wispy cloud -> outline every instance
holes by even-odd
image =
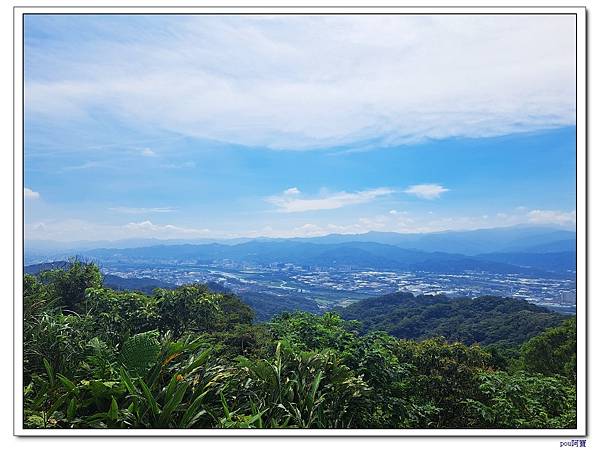
[[[279,211],[289,213],[322,210],[328,210],[341,208],[346,206],[370,202],[379,197],[388,195],[394,192],[391,188],[379,188],[354,192],[338,192],[326,194],[316,197],[309,197],[303,196],[300,190],[296,186],[285,190],[281,195],[268,197],[267,201],[279,208]]]
[[[193,161],[185,161],[187,162],[179,163],[173,163],[161,164],[160,168],[171,169],[192,169],[196,167],[196,163]]]
[[[417,196],[417,197],[429,200],[439,198],[442,193],[449,191],[450,190],[438,184],[420,184],[410,186],[404,191],[405,193]]]
[[[293,187],[285,190],[283,193],[286,196],[294,195],[298,195],[301,193],[299,189],[297,187]]]
[[[117,225],[110,225],[75,219],[39,221],[25,224],[26,239],[50,239],[64,241],[84,240],[92,238],[119,239],[139,237],[167,238],[232,237],[256,237],[260,236],[281,237],[303,237],[325,235],[333,233],[347,234],[364,233],[372,230],[410,233],[433,232],[448,230],[468,230],[512,226],[522,224],[553,225],[572,230],[575,225],[575,212],[555,210],[531,210],[516,209],[494,213],[475,215],[434,215],[405,211],[398,215],[390,214],[377,214],[370,216],[359,216],[348,221],[324,222],[298,222],[292,225],[273,224],[252,230],[229,230],[221,229],[217,233],[208,228],[201,228],[169,224],[159,224],[146,220]]]
[[[76,118],[94,119],[93,112],[101,108],[129,125],[165,130],[180,135],[276,149],[302,149],[348,145],[376,138],[379,147],[431,139],[493,136],[574,124],[575,21],[572,16],[539,16],[481,16],[215,17],[146,17],[127,20],[69,17],[51,32],[75,35],[83,26],[91,40],[60,39],[60,46],[27,41],[26,113],[61,121]],[[26,22],[29,27],[44,23],[45,18],[32,17]]]
[[[501,139],[446,139],[494,136],[574,124],[574,17],[560,16],[85,16],[35,15],[25,20],[25,112],[28,125],[25,165],[27,185],[43,194],[29,204],[27,221],[46,224],[35,233],[67,239],[104,236],[185,236],[186,230],[240,233],[272,226],[272,233],[321,233],[371,229],[392,230],[456,229],[517,223],[545,223],[570,224],[574,193],[564,187],[572,186],[575,127],[544,133],[525,133]],[[474,173],[486,173],[486,195],[470,195],[479,185]],[[489,197],[499,205],[527,205],[523,211],[490,209]],[[534,153],[549,148],[543,169],[535,166]],[[482,152],[505,163],[489,167],[489,160],[474,154]],[[427,145],[388,149],[396,145],[431,140]],[[451,178],[437,177],[444,171],[455,174]],[[63,223],[68,217],[87,221]],[[298,150],[293,155],[279,150]],[[329,192],[317,190],[327,184]]]
[[[41,198],[39,192],[33,191],[32,189],[25,187],[24,190],[24,198],[28,200],[33,200]]]
[[[62,171],[75,171],[91,169],[95,168],[102,167],[104,164],[98,161],[89,161],[84,163],[76,165],[68,166],[63,167]]]
[[[352,221],[335,223],[307,223],[286,229],[273,227],[262,229],[248,235],[253,236],[288,237],[302,237],[321,236],[333,233],[346,234],[352,234],[365,233],[371,231],[384,231],[404,233],[424,233],[454,230],[470,230],[511,226],[534,223],[538,225],[558,226],[562,228],[572,229],[575,225],[574,212],[562,211],[528,210],[516,209],[512,211],[504,211],[493,214],[467,215],[434,215],[404,211],[400,214],[389,214],[360,217]]]
[[[195,238],[205,237],[211,234],[211,230],[207,228],[201,228],[189,227],[171,224],[158,224],[148,220],[123,224],[108,224],[72,218],[70,219],[41,221],[33,223],[25,223],[25,229],[26,239],[47,239],[67,242],[80,240],[101,239],[114,240],[132,238],[156,238],[160,239]]]
[[[148,220],[138,222],[131,222],[124,226],[126,230],[134,232],[138,235],[145,236],[145,235],[156,236],[172,236],[170,237],[179,236],[177,237],[184,236],[190,237],[205,236],[211,231],[208,229],[186,228],[169,224],[163,225],[155,224]]]
[[[547,224],[570,225],[575,225],[576,221],[576,215],[575,211],[565,212],[566,211],[546,210],[533,210],[527,213],[527,217],[530,223]]]
[[[171,207],[126,207],[120,206],[122,207],[110,207],[109,210],[114,211],[119,213],[130,214],[135,214],[156,213],[170,213],[176,211],[176,209]]]

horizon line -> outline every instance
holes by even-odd
[[[432,231],[400,231],[370,230],[358,233],[332,233],[318,234],[307,236],[268,236],[264,235],[254,236],[244,235],[215,237],[213,236],[206,236],[189,238],[187,237],[173,237],[165,238],[150,236],[141,236],[112,239],[94,239],[64,240],[31,238],[23,237],[23,243],[32,242],[50,242],[59,244],[103,242],[116,242],[140,240],[150,240],[167,242],[170,241],[182,241],[189,242],[210,240],[215,241],[254,240],[285,240],[308,239],[320,238],[332,236],[361,236],[373,233],[404,235],[426,235],[446,233],[477,232],[475,231],[496,230],[538,228],[576,233],[576,227],[563,226],[552,224],[534,224],[523,223],[507,226],[488,227],[457,229],[448,229]]]

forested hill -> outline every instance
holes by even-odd
[[[205,285],[181,286],[173,290],[157,289],[151,294],[117,291],[102,286],[102,275],[96,266],[77,262],[64,269],[23,276],[23,425],[27,428],[165,429],[170,428],[407,428],[481,428],[564,429],[576,427],[576,323],[573,317],[516,347],[499,349],[446,341],[441,338],[418,340],[397,339],[384,332],[357,334],[359,322],[342,320],[337,314],[283,313],[265,323],[254,323],[252,310],[232,294],[211,292]],[[438,305],[438,313],[452,318],[452,307],[469,303],[438,298],[413,298],[402,295],[365,301],[346,311],[370,311],[408,304]],[[463,309],[463,318],[496,317],[498,311],[516,306],[532,320],[557,317],[525,304],[512,305],[503,299],[482,299]],[[441,329],[431,313],[426,323]],[[521,323],[513,323],[512,329],[523,329]]]
[[[319,306],[315,300],[297,295],[277,295],[264,292],[256,292],[248,291],[236,294],[245,304],[251,307],[255,314],[254,318],[256,322],[264,322],[273,318],[277,315],[286,312],[302,311],[317,314],[320,312]],[[204,285],[211,291],[226,294],[235,294],[220,284],[215,282],[209,282]]]
[[[556,326],[565,320],[565,316],[521,300],[488,296],[475,298],[464,298],[452,299],[445,296],[414,296],[410,293],[401,292],[360,301],[344,308],[334,310],[346,320],[358,320],[362,323],[363,331],[385,331],[398,338],[413,339],[424,339],[440,335],[451,341],[459,341],[468,345],[478,343],[484,345],[495,344],[515,345],[520,344],[550,327]]]

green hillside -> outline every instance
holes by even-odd
[[[60,269],[24,276],[24,427],[33,428],[576,428],[575,353],[575,318],[548,329],[505,354],[503,358],[483,347],[435,338],[419,340],[399,339],[385,332],[360,333],[364,325],[332,313],[317,315],[305,312],[283,313],[268,323],[254,324],[252,309],[230,294],[213,292],[203,285],[183,286],[173,290],[157,289],[152,295],[116,291],[102,286],[102,276],[96,266],[76,262],[66,270]]]
[[[450,341],[459,341],[468,345],[476,343],[483,345],[495,344],[508,345],[518,345],[538,334],[547,328],[557,326],[564,320],[565,316],[518,299],[493,297],[466,298],[452,299],[445,296],[414,296],[410,293],[403,292],[364,300],[336,310],[345,320],[361,320],[363,331],[385,331],[398,338],[411,339],[422,339],[439,336],[443,336]]]

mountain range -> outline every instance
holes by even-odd
[[[508,251],[525,251],[540,252],[573,250],[576,233],[570,230],[538,226],[534,227],[518,225],[510,227],[492,228],[461,231],[447,231],[424,233],[404,233],[371,231],[359,234],[332,234],[314,237],[282,238],[256,237],[185,239],[134,238],[111,241],[107,240],[65,242],[46,240],[26,239],[25,244],[26,251],[47,252],[79,251],[100,248],[130,248],[154,246],[158,245],[203,244],[217,243],[225,245],[233,245],[251,241],[294,241],[324,244],[335,244],[349,242],[371,242],[393,245],[425,251],[437,251],[470,255],[485,253]]]
[[[213,244],[195,245],[190,244],[157,246],[127,249],[98,249],[82,252],[82,257],[107,263],[125,262],[142,263],[153,263],[187,261],[192,261],[198,264],[209,264],[216,261],[263,265],[288,263],[305,267],[324,267],[383,270],[458,273],[468,270],[492,272],[500,274],[519,274],[537,277],[567,276],[575,270],[575,252],[529,253],[508,252],[504,253],[494,253],[471,256],[453,253],[429,252],[402,248],[392,245],[369,242],[349,242],[337,244],[318,244],[294,241],[253,241],[247,243],[232,245]]]
[[[360,269],[417,271],[454,273],[467,270],[495,272],[501,274],[519,274],[538,277],[567,276],[572,277],[576,268],[575,248],[576,244],[574,231],[537,227],[509,227],[468,231],[412,234],[381,232],[348,235],[334,234],[320,237],[283,239],[264,238],[190,242],[149,240],[108,243],[103,247],[95,248],[89,243],[73,249],[57,250],[43,250],[44,246],[35,241],[27,242],[26,257],[30,259],[43,258],[37,254],[45,254],[48,258],[57,259],[76,255],[102,262],[151,262],[191,260],[199,264],[228,260],[239,263],[266,265],[280,263],[289,263],[304,266],[329,267],[348,267]]]

